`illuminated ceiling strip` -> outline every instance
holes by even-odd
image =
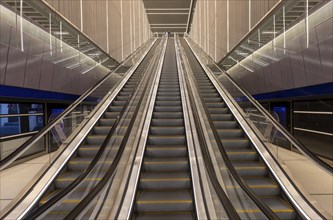
[[[173,29],[179,28],[177,29],[181,28],[179,29],[184,29],[187,27],[177,27],[168,26],[164,27],[150,27],[154,29],[158,29],[171,28],[175,28]]]
[[[189,13],[185,12],[187,13],[183,12],[172,12],[158,13],[149,13],[149,12],[146,14],[151,15],[177,15],[177,14],[181,15],[182,14],[186,15]]]
[[[162,25],[171,26],[185,26],[188,24],[150,24],[150,26],[164,26]]]
[[[180,31],[176,32],[170,32],[173,33],[184,34],[184,32],[178,32]],[[166,32],[155,32],[159,34],[164,34]]]
[[[153,11],[168,11],[173,10],[177,11],[190,10],[190,8],[146,8],[146,11],[152,10]]]

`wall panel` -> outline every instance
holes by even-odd
[[[222,1],[218,0],[198,0],[196,4],[196,8],[194,13],[193,26],[189,35],[216,61],[221,60],[227,53],[229,47],[229,51],[238,43],[249,30],[249,19],[251,28],[280,0],[224,0]],[[215,35],[215,27],[217,28],[216,33],[217,37],[216,41],[211,41],[214,39],[213,32]],[[216,1],[216,7],[217,15],[214,14],[215,1]],[[250,12],[251,14],[249,17],[249,7],[251,4],[251,8]],[[217,21],[216,25],[211,25]],[[216,49],[216,59],[215,56],[215,47]],[[206,10],[207,4],[208,6],[208,10]],[[209,35],[209,39],[205,38]],[[228,21],[229,23],[229,31],[228,28]],[[214,49],[211,48],[213,45]]]
[[[81,21],[83,25],[83,32],[88,35],[91,39],[114,58],[120,62],[129,55],[137,48],[149,38],[150,34],[149,27],[147,18],[142,1],[134,0],[85,0],[44,0],[47,2],[73,23],[77,28],[81,29]],[[80,9],[82,3],[82,16]],[[132,14],[130,8],[133,7]],[[130,23],[132,18],[133,24]]]

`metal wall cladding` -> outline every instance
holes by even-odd
[[[40,78],[42,65],[42,59],[38,57],[33,56],[29,56],[27,60],[25,77],[24,78],[24,87],[29,88],[35,89],[39,89],[40,82]]]
[[[109,53],[112,57],[119,61],[123,60],[147,40],[150,34],[148,30],[149,26],[143,3],[142,1],[131,0],[125,1],[103,0],[98,1],[96,0],[68,0],[64,1],[54,0],[45,0],[79,29],[81,30],[103,49]],[[81,13],[81,3],[82,1],[82,16]],[[173,23],[170,20],[169,23]]]
[[[294,86],[297,87],[303,87],[308,85],[307,82],[306,74],[305,69],[303,57],[302,53],[300,52],[301,53],[291,54],[290,56],[290,60],[292,68],[293,77],[294,81]]]
[[[205,0],[198,0],[193,18],[190,35],[206,52],[209,55],[216,61],[218,61],[227,54],[228,50],[232,49],[255,24],[262,19],[262,17],[280,0],[253,0],[249,1],[235,0],[225,0],[221,1],[217,0],[213,0],[209,1]],[[229,8],[229,14],[227,11]]]
[[[4,84],[5,82],[5,75],[7,63],[7,58],[9,47],[5,45],[1,44],[0,45],[0,84]]]
[[[279,61],[252,73],[247,72],[239,79],[235,78],[242,86],[252,94],[257,94],[278,91],[302,87],[328,83],[333,81],[333,38],[329,38],[317,44],[312,45],[300,52],[292,54],[285,58]]]
[[[60,58],[62,57],[55,54],[51,55],[49,45],[28,35],[24,35],[24,43],[23,52],[22,50],[20,42],[14,42],[18,39],[16,35],[7,42],[16,48],[10,47],[1,42],[0,47],[0,85],[4,85],[42,90],[79,95],[83,94],[87,89],[91,87],[107,73],[94,69],[82,75],[82,71],[81,66],[77,68],[71,69],[64,67],[62,63],[57,64],[50,61],[57,56]],[[8,27],[8,25],[1,23],[1,27]],[[4,34],[1,38],[6,38]]]
[[[323,80],[328,81],[333,81],[333,61],[332,63],[333,57],[333,38],[331,38],[319,43],[320,59],[321,59],[322,73]]]
[[[9,51],[8,55],[6,73],[5,80],[5,84],[11,86],[23,87],[24,84],[25,72],[27,58],[27,54],[26,52],[22,52],[16,49],[10,48],[9,47]]]

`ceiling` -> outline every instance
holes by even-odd
[[[195,0],[143,0],[148,18],[150,24],[151,30],[154,33],[175,32],[181,34],[187,31],[187,27],[190,22],[191,24],[191,19],[190,15],[193,11],[190,7],[195,4]]]

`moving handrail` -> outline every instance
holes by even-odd
[[[40,207],[25,217],[25,219],[35,219],[54,205],[67,195],[75,188],[88,176],[99,160],[104,152],[116,129],[123,116],[126,111],[129,104],[133,102],[132,98],[134,97],[130,95],[130,97],[126,102],[122,110],[119,114],[115,122],[112,126],[100,148],[86,170],[76,179],[69,185],[55,196],[53,197],[45,203]],[[136,85],[139,85],[142,81],[144,77],[144,75],[142,75],[140,80],[138,81]]]
[[[322,169],[329,173],[329,174],[333,175],[333,167],[328,164],[315,154],[312,152],[304,145],[299,141],[279,123],[274,118],[253,96],[241,87],[228,73],[224,71],[208,56],[204,54],[205,58],[209,60],[211,64],[220,71],[222,75],[228,79],[242,94],[245,98],[251,102],[260,112],[262,114],[269,120],[277,130],[278,131],[289,141],[303,154],[316,164]],[[189,37],[185,37],[186,41],[188,41]],[[216,81],[220,84],[219,80]],[[216,79],[216,76],[212,76],[215,77]]]
[[[133,114],[133,116],[127,129],[116,155],[111,165],[103,177],[100,181],[85,197],[65,218],[65,220],[69,220],[74,219],[80,215],[80,214],[89,204],[104,188],[113,176],[118,166],[118,164],[121,159],[123,153],[125,149],[127,141],[131,132],[131,128],[132,128],[139,110],[146,91],[148,87],[149,86],[145,86],[144,89]],[[152,74],[148,77],[150,78],[154,75]],[[163,41],[161,41],[161,44],[163,44]]]
[[[190,85],[188,79],[188,75],[184,73],[185,82],[189,95],[191,106],[194,118],[195,126],[199,134],[198,139],[200,144],[200,148],[203,156],[205,165],[210,178],[210,180],[215,190],[221,203],[222,203],[229,218],[235,220],[239,220],[241,219],[235,208],[226,194],[219,182],[215,172],[213,163],[208,151],[208,147],[203,134],[203,129],[199,121],[198,110],[193,97],[194,96]],[[177,37],[177,47],[180,54],[182,50],[182,48],[180,44],[178,34]],[[179,56],[179,59],[184,59],[183,56]],[[185,65],[185,61],[181,62]]]
[[[20,147],[17,148],[11,153],[6,157],[0,161],[0,171],[3,170],[11,164],[17,159],[25,152],[41,139],[56,125],[65,117],[94,92],[98,88],[112,76],[132,58],[137,55],[137,54],[140,50],[150,44],[148,40],[147,43],[144,44],[139,47],[136,52],[131,55],[133,56],[130,56],[124,61],[115,69],[111,72],[105,76],[94,86],[89,89],[83,94],[74,102],[63,112],[58,116],[50,123],[20,146]],[[152,44],[155,42],[154,40]]]
[[[219,135],[216,130],[217,129],[212,129],[213,134],[224,162],[227,167],[229,171],[233,177],[245,192],[258,207],[266,216],[269,219],[276,220],[281,219],[264,203],[263,203],[253,191],[244,181],[239,175],[236,170],[229,158],[221,141]],[[209,123],[212,128],[214,128],[214,124],[212,119],[209,113],[208,109],[206,105],[203,105],[204,111],[208,119]],[[205,101],[204,100],[200,92],[199,94],[198,92],[199,98],[203,103]],[[207,149],[206,147],[203,151],[203,155],[208,154]],[[196,87],[198,87],[198,85],[196,81],[195,82]],[[188,60],[187,62],[183,62],[188,64]],[[210,162],[211,164],[211,160],[209,160]],[[184,50],[183,53],[185,53]],[[213,176],[217,174],[212,175]],[[182,56],[185,57],[187,56]],[[193,99],[193,94],[192,97]]]

